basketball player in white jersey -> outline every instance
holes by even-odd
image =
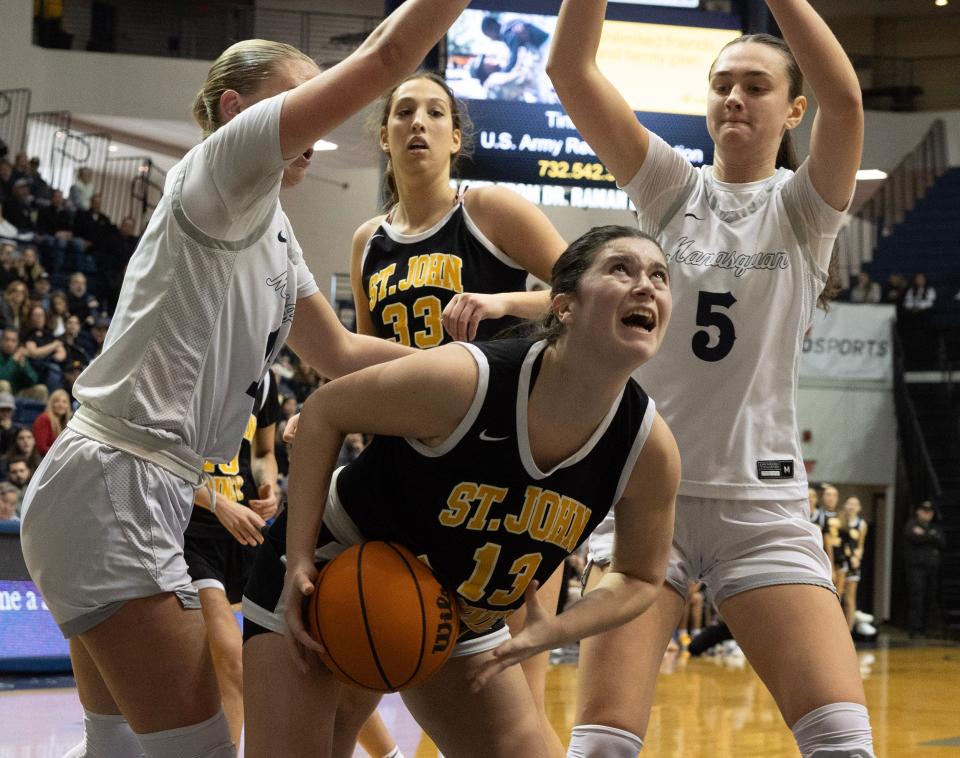
[[[350,57],[321,75],[311,59],[289,46],[254,39],[235,44],[214,63],[193,110],[208,137],[170,171],[163,197],[130,263],[104,350],[74,386],[82,405],[35,475],[24,501],[23,546],[27,566],[70,645],[88,737],[70,756],[234,756],[198,607],[181,547],[195,488],[203,484],[202,461],[230,461],[237,451],[254,402],[256,384],[287,338],[299,355],[325,375],[334,376],[405,353],[400,346],[347,333],[320,294],[277,198],[282,185],[298,184],[308,168],[314,142],[412,70],[467,4],[465,0],[410,0],[383,22]]]
[[[635,758],[644,741],[660,659],[683,608],[688,579],[703,580],[742,649],[774,697],[803,755],[873,756],[872,739],[858,663],[816,527],[809,523],[806,482],[796,421],[797,366],[803,338],[827,279],[833,243],[855,185],[863,141],[863,115],[859,82],[840,44],[806,0],[766,0],[787,42],[768,35],[743,36],[724,47],[708,73],[707,126],[716,146],[714,165],[696,169],[641,123],[595,62],[607,3],[596,0],[564,0],[547,70],[572,121],[637,206],[640,228],[660,239],[670,264],[674,297],[673,324],[659,356],[637,373],[677,437],[683,464],[673,555],[667,581],[652,612],[624,627],[582,642],[578,710],[568,755]],[[797,169],[785,160],[782,141],[801,120],[807,104],[802,87],[804,74],[818,99],[808,159]],[[608,562],[612,537],[607,523],[590,540],[594,567],[587,592]]]
[[[539,319],[549,308],[549,291],[526,292],[527,272],[548,282],[553,264],[567,245],[540,209],[514,192],[502,187],[451,188],[450,180],[462,155],[468,154],[474,135],[464,110],[445,81],[435,74],[417,71],[385,96],[379,115],[379,146],[386,156],[387,211],[360,225],[354,237],[351,278],[359,332],[427,348],[457,340],[490,339],[520,318]],[[524,661],[523,667],[535,698],[552,756],[563,756],[565,751],[545,712],[545,695],[548,652]],[[377,758],[387,753],[386,727],[374,716],[360,732],[360,743]],[[537,593],[542,607],[556,608],[563,571],[558,571]],[[514,634],[523,627],[523,608],[507,622]],[[455,276],[430,276],[432,270],[455,271]]]

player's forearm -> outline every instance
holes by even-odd
[[[261,456],[252,456],[251,463],[251,469],[253,473],[254,480],[258,486],[269,484],[275,489],[278,481],[279,473],[276,457],[273,451]]]
[[[377,51],[383,57],[385,67],[397,73],[398,78],[406,73],[412,73],[431,49],[468,5],[470,0],[408,0],[379,25],[364,41],[358,51]]]
[[[557,641],[552,648],[613,629],[638,617],[652,605],[662,587],[662,581],[649,581],[615,572],[608,572],[598,585],[568,610],[558,615],[555,620]]]
[[[596,66],[596,57],[599,47],[607,4],[606,0],[564,0],[558,16],[558,20],[550,47],[550,53],[547,65],[547,72],[555,86],[560,87],[565,77],[577,77],[585,70]]]
[[[806,0],[767,0],[768,5],[810,86],[816,95],[819,107],[831,115],[862,111],[862,99],[859,81],[846,53],[826,23]]]
[[[305,403],[302,411],[296,439],[291,449],[288,494],[287,550],[288,566],[301,563],[311,562],[321,525],[331,478],[344,435],[328,422],[323,411],[324,393],[320,391],[310,396]]]
[[[364,368],[397,359],[413,353],[414,349],[389,340],[362,335],[350,334],[346,347],[337,366],[339,372],[336,376],[342,376]]]
[[[550,291],[524,292],[505,292],[498,295],[504,304],[506,315],[518,318],[532,320],[541,318],[546,312],[550,305]]]

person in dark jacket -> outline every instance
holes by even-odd
[[[945,546],[945,540],[942,528],[933,522],[935,512],[933,504],[929,501],[923,501],[915,508],[915,516],[906,523],[904,534],[904,554],[907,579],[909,609],[908,614],[908,628],[911,637],[923,637],[926,633],[927,619],[938,579],[941,552]]]

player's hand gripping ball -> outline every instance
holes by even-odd
[[[334,676],[342,681],[380,692],[395,691],[421,684],[441,667],[455,646],[459,630],[459,621],[454,597],[436,579],[429,568],[404,547],[396,543],[371,541],[350,547],[322,569],[307,609],[307,627],[313,637],[326,651],[321,657]]]

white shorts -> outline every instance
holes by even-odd
[[[675,531],[666,580],[685,599],[689,580],[704,581],[709,597],[718,605],[735,594],[765,586],[785,584],[811,584],[834,591],[830,562],[823,547],[821,531],[808,519],[809,505],[807,499],[783,502],[750,500],[721,500],[684,496],[677,497]],[[613,545],[613,517],[612,512],[591,536],[589,541],[590,559],[601,566],[610,562]]]
[[[22,545],[26,566],[66,638],[82,634],[112,615],[128,600],[173,591],[186,608],[200,608],[183,555],[183,536],[192,508],[194,487],[161,467],[66,429],[60,434],[33,477],[23,498]]]

